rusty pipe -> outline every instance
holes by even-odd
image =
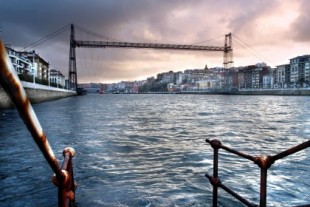
[[[207,139],[206,138],[206,142],[210,144],[212,148],[220,148],[232,153],[239,156],[247,159],[253,161],[255,161],[255,157],[252,156],[245,153],[241,152],[238,151],[221,144],[221,142],[216,139],[211,140]]]
[[[65,177],[53,152],[45,134],[42,128],[32,107],[30,102],[20,81],[7,54],[4,46],[1,40],[0,42],[0,83],[10,98],[15,105],[18,111],[20,116],[24,122],[31,134],[34,140],[39,148],[43,154],[48,163],[58,178],[61,179]]]
[[[66,178],[59,180],[54,173],[52,180],[54,184],[58,187],[58,206],[61,207],[69,207],[71,202],[71,204],[76,202],[75,201],[75,193],[76,185],[74,181],[73,171],[72,162],[72,157],[74,157],[75,153],[74,149],[70,147],[66,147],[63,152],[64,160],[61,167],[62,171]]]
[[[303,150],[309,147],[310,147],[310,140],[306,141],[302,143],[291,148],[277,154],[278,155],[271,156],[271,159],[274,161],[278,160],[295,153],[299,151]]]
[[[258,207],[258,205],[252,203],[247,200],[243,197],[232,190],[226,186],[222,183],[219,183],[219,187],[220,187],[235,198],[237,199],[244,204],[249,207]]]

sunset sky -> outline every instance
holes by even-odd
[[[264,62],[271,66],[288,63],[290,58],[305,54],[310,54],[310,1],[306,0],[250,0],[182,0],[88,0],[55,0],[51,1],[29,0],[25,1],[11,0],[1,0],[0,14],[1,38],[5,44],[11,44],[15,50],[21,50],[26,46],[72,23],[94,32],[120,41],[160,43],[189,44],[224,46],[224,35],[231,32],[233,36],[234,66],[240,66]],[[140,80],[158,73],[171,70],[176,71],[183,71],[187,69],[203,68],[206,64],[210,67],[222,66],[223,60],[223,53],[142,49],[83,49],[77,48],[77,70],[80,82],[116,82],[122,80]],[[69,29],[67,31],[29,50],[35,49],[37,53],[50,63],[50,67],[62,71],[67,77],[69,49]],[[76,34],[76,39],[87,40],[100,40],[77,29]]]

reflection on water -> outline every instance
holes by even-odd
[[[79,186],[76,193],[78,206],[210,206],[212,196],[209,181],[204,177],[204,173],[212,174],[212,148],[203,141],[207,138],[218,138],[226,145],[253,155],[274,154],[309,139],[310,120],[309,97],[235,96],[164,95],[90,95],[80,97],[74,97],[36,105],[34,108],[56,154],[61,161],[62,149],[67,146],[73,146],[77,152],[74,161],[75,176]],[[14,110],[5,110],[0,112],[0,206],[57,206],[57,192],[50,180],[52,173]],[[309,149],[279,161],[271,167],[268,177],[268,206],[289,206],[310,203],[310,183],[309,178],[310,166]],[[259,203],[259,168],[252,163],[221,151],[220,158],[219,174],[224,183],[254,202]],[[243,206],[220,189],[220,206]]]

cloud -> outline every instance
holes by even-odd
[[[13,45],[16,49],[21,48],[71,23],[76,24],[91,31],[123,41],[138,42],[189,44],[200,43],[206,45],[213,45],[220,46],[224,44],[224,35],[231,32],[255,49],[272,57],[276,54],[275,62],[282,61],[294,55],[286,49],[295,47],[295,51],[305,51],[309,43],[309,15],[306,11],[310,4],[305,0],[296,1],[280,0],[271,1],[267,0],[234,0],[222,0],[218,1],[210,0],[168,0],[148,0],[118,0],[92,0],[88,1],[80,0],[62,0],[47,1],[31,0],[25,1],[11,0],[2,2],[0,9],[0,19],[4,30],[2,36],[5,42]],[[78,70],[92,63],[94,69],[83,74],[94,80],[123,80],[124,78],[135,79],[135,77],[143,77],[167,70],[184,70],[190,67],[218,66],[222,66],[222,54],[204,53],[177,51],[149,50],[95,49],[77,49],[79,61]],[[69,42],[69,29],[60,35],[43,43],[34,49],[49,62],[52,67],[59,69],[66,75],[68,66]],[[253,64],[262,60],[250,58],[247,50],[234,42],[235,59],[238,64]],[[93,36],[81,31],[76,26],[76,38],[86,40],[99,40]],[[293,41],[304,41],[304,46],[298,47]],[[204,42],[210,39],[214,40]]]
[[[293,37],[295,41],[306,42],[310,41],[310,11],[309,13],[310,7],[310,1],[302,1],[300,7],[300,11],[299,15],[296,19],[292,25],[292,31]]]

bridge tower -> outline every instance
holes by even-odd
[[[69,90],[77,90],[77,80],[76,63],[76,55],[75,50],[76,46],[75,39],[74,26],[75,25],[71,24],[70,45],[69,60],[69,71],[68,78],[69,76],[68,85]]]
[[[223,65],[224,69],[228,69],[232,67],[233,67],[233,55],[232,38],[232,34],[230,33],[225,35],[224,54],[224,58]]]

